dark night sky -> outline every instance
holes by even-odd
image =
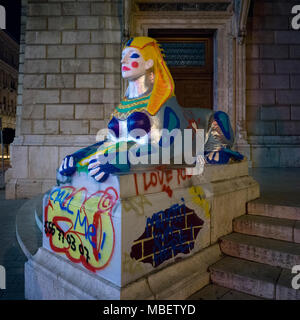
[[[0,0],[0,5],[4,6],[6,10],[6,30],[3,30],[6,32],[11,36],[19,43],[20,37],[20,30],[21,4],[21,0]]]

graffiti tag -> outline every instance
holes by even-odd
[[[137,176],[135,173],[134,176],[136,195],[140,195],[140,190],[149,191],[153,188],[158,187],[156,186],[161,186],[161,191],[166,193],[171,198],[173,194],[173,191],[170,186],[170,182],[176,181],[179,186],[183,180],[184,181],[192,176],[187,175],[184,167],[183,169],[169,170],[164,170],[154,171],[147,173],[142,173],[142,179],[143,183],[139,186]]]
[[[194,247],[194,243],[197,236],[204,223],[204,221],[198,217],[196,213],[185,205],[184,200],[182,198],[183,203],[181,205],[176,204],[163,211],[160,211],[147,218],[145,231],[133,244],[130,256],[140,262],[149,263],[156,267],[180,253],[188,254]]]
[[[88,197],[86,188],[76,189],[70,186],[54,188],[49,196],[48,203],[45,209],[44,218],[44,231],[49,240],[50,247],[55,252],[63,253],[72,261],[76,263],[81,263],[88,269],[94,272],[104,268],[108,265],[113,253],[115,244],[115,234],[112,219],[112,211],[119,197],[117,192],[113,187],[109,187],[105,190],[98,191]]]
[[[126,212],[128,212],[132,211],[142,216],[145,214],[145,207],[148,206],[152,206],[152,203],[143,195],[138,195],[138,196],[126,199],[127,200],[123,200],[123,207]]]

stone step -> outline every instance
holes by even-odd
[[[17,240],[23,252],[28,259],[32,257],[38,250],[42,245],[42,233],[37,224],[35,209],[36,205],[42,205],[41,200],[38,196],[34,198],[26,201],[23,205],[18,211],[16,218],[16,234]]]
[[[253,236],[237,233],[232,233],[226,236],[225,236],[220,239],[220,245],[222,252],[230,256],[236,257],[279,267],[290,269],[295,265],[300,265],[300,245],[295,243]]]
[[[214,284],[209,284],[188,298],[187,300],[262,300],[265,298],[262,298],[248,294],[228,288]]]
[[[256,215],[267,216],[275,218],[280,218],[300,221],[300,207],[293,206],[275,205],[261,202],[260,198],[259,200],[254,200],[247,203],[247,213]]]
[[[245,293],[245,294],[267,299],[286,300],[300,300],[300,290],[292,289],[291,282],[292,275],[290,270],[259,263],[231,257],[226,257],[209,267],[213,284]]]
[[[280,240],[298,243],[300,243],[300,222],[295,220],[284,219],[268,217],[247,214],[237,218],[233,220],[233,230],[236,232],[251,235]]]

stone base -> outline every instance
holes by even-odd
[[[10,179],[5,185],[5,197],[7,200],[18,199],[30,199],[38,195],[46,192],[54,186],[57,180],[53,179],[42,180],[36,179]]]
[[[221,259],[221,253],[218,243],[205,249],[186,259],[182,260],[156,272],[148,275],[122,288],[106,280],[91,272],[80,267],[56,254],[53,253],[44,248],[40,248],[35,256],[25,264],[25,298],[31,300],[68,300],[72,299],[89,300],[142,300],[165,299],[185,299],[209,283],[209,277],[208,266]]]
[[[259,197],[259,187],[256,181],[248,175],[248,162],[244,161],[227,165],[205,167],[203,174],[188,177],[184,169],[161,171],[151,171],[118,176],[110,176],[108,180],[100,185],[84,175],[73,175],[72,186],[56,186],[44,197],[43,238],[43,247],[25,264],[25,289],[26,299],[185,299],[209,283],[208,267],[222,257],[217,239],[232,232],[232,220],[246,213],[246,203]]]

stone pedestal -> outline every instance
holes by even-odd
[[[232,231],[232,219],[245,213],[247,201],[253,200],[259,196],[259,187],[256,181],[248,175],[248,164],[244,162],[218,166],[207,166],[202,176],[186,176],[186,169],[144,172],[118,176],[111,175],[105,183],[100,184],[93,181],[83,173],[73,177],[71,183],[55,187],[44,197],[44,218],[43,247],[25,264],[25,294],[27,299],[184,299],[210,282],[207,267],[222,257],[217,242],[218,238]]]

